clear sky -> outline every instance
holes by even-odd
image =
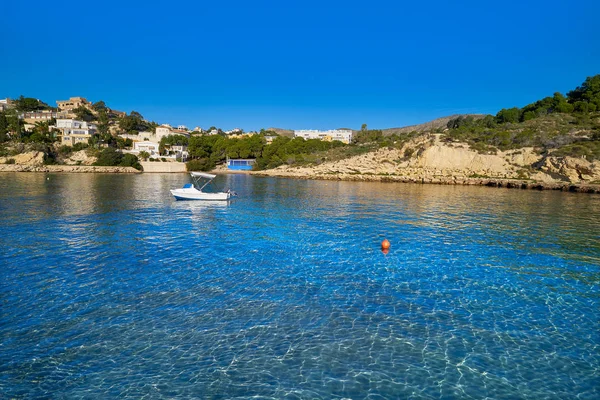
[[[104,100],[110,107],[127,112],[134,110],[155,122],[228,129],[239,127],[249,130],[271,127],[302,129],[358,128],[365,122],[371,129],[405,126],[456,113],[495,113],[503,107],[522,106],[558,91],[564,93],[581,84],[586,77],[600,73],[600,0],[493,1],[312,1],[117,1],[7,1],[0,9],[0,97],[34,96],[55,106],[55,101],[78,95],[93,101]]]

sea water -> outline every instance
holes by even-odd
[[[474,187],[294,180],[236,175],[218,176],[215,190],[230,187],[240,195],[231,202],[175,202],[168,191],[190,181],[187,175],[22,174],[2,173],[0,183],[0,398],[212,398],[309,399],[474,398],[595,399],[600,397],[600,199],[598,195]],[[386,255],[379,245],[385,237],[392,243]]]

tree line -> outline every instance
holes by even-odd
[[[516,107],[500,110],[496,115],[474,116],[460,116],[449,121],[447,127],[446,139],[453,141],[467,141],[474,149],[484,152],[494,152],[496,148],[504,150],[526,147],[535,147],[541,152],[552,150],[558,155],[584,156],[591,160],[600,159],[600,74],[586,79],[580,86],[564,95],[558,92],[520,108]]]
[[[267,144],[265,135],[261,133],[241,138],[230,138],[219,135],[203,136],[193,136],[189,138],[188,151],[191,159],[188,163],[188,170],[210,170],[228,158],[237,159],[256,159],[255,168],[260,169],[274,168],[282,164],[296,162],[303,155],[310,154],[320,151],[324,151],[345,145],[341,142],[337,141],[328,142],[317,139],[290,138],[285,136],[276,136],[271,144]],[[275,136],[275,132],[268,132],[270,136]]]

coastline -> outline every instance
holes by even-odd
[[[318,180],[349,181],[374,182],[407,183],[426,184],[449,185],[480,186],[529,190],[554,190],[566,192],[589,193],[600,194],[600,185],[594,184],[576,183],[555,181],[553,182],[543,182],[530,180],[487,178],[445,177],[386,175],[360,174],[331,174],[325,175],[317,174],[304,176],[273,169],[275,170],[255,171],[251,171],[251,175],[289,178],[309,180],[311,179]]]
[[[543,181],[486,177],[441,176],[421,175],[410,175],[359,173],[320,173],[314,172],[310,173],[278,168],[269,170],[257,171],[229,170],[221,166],[209,172],[217,174],[236,174],[311,180],[351,181],[428,184],[449,185],[480,186],[529,190],[552,190],[568,192],[600,194],[600,184],[576,183],[561,181]],[[144,172],[131,167],[106,166],[66,165],[36,165],[0,164],[0,172],[82,173],[113,173],[140,174]],[[183,173],[178,171],[173,171],[169,173]]]
[[[306,179],[387,182],[450,185],[464,185],[543,190],[553,190],[588,193],[600,193],[600,163],[590,162],[583,158],[545,156],[536,152],[534,148],[523,148],[515,150],[499,151],[490,154],[477,152],[464,143],[447,143],[440,140],[440,135],[435,134],[416,138],[406,143],[400,148],[384,148],[348,158],[321,162],[320,164],[303,166],[283,165],[273,169],[262,171],[252,171],[255,175],[286,177]]]
[[[143,173],[132,167],[108,166],[98,166],[76,165],[30,165],[8,164],[0,164],[0,172],[32,172],[55,173]]]

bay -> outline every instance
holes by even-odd
[[[216,188],[230,187],[240,195],[230,203],[175,202],[168,191],[190,181],[186,175],[25,174],[2,173],[0,181],[0,397],[13,398],[360,398],[599,398],[600,386],[600,195],[474,187],[297,180],[235,175],[218,176]],[[379,245],[385,237],[391,242],[390,252],[383,255]]]

